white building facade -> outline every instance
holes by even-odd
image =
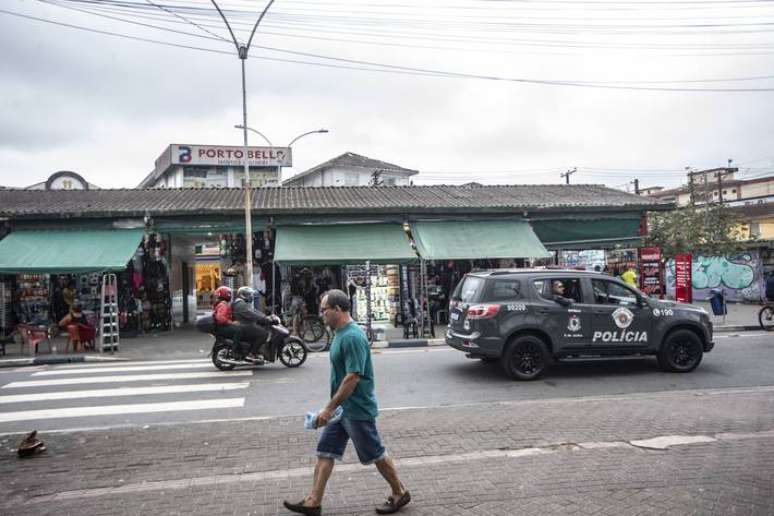
[[[226,188],[242,187],[244,182],[244,148],[239,146],[223,146],[180,144],[170,144],[156,160],[154,169],[137,187],[142,188],[204,188],[215,187]],[[291,149],[286,147],[248,147],[248,161],[251,183],[253,187],[272,186],[279,186],[282,167],[292,166]]]
[[[408,169],[386,162],[365,157],[351,152],[347,152],[297,175],[283,182],[283,187],[364,186],[376,184],[387,186],[409,186],[411,182],[411,177],[418,174],[417,170]]]

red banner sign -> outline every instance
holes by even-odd
[[[676,301],[683,303],[692,303],[692,256],[690,253],[680,254],[675,256]]]
[[[661,253],[660,248],[656,247],[640,248],[640,288],[642,292],[650,296],[663,298],[664,292],[663,271],[661,261]]]

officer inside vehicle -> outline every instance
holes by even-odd
[[[563,306],[569,306],[573,301],[565,296],[565,287],[562,281],[558,280],[554,280],[552,283],[552,297],[554,301]]]
[[[262,360],[263,357],[258,353],[260,347],[266,340],[268,333],[267,327],[280,322],[277,316],[268,316],[254,309],[253,304],[255,293],[254,289],[246,286],[238,289],[236,298],[232,303],[233,318],[235,322],[239,327],[242,340],[249,342],[251,346],[251,351],[247,357],[254,360]]]

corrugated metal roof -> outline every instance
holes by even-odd
[[[512,185],[469,187],[441,185],[426,186],[342,187],[302,187],[260,188],[254,190],[253,204],[256,214],[275,214],[354,213],[370,212],[389,213],[448,211],[474,213],[478,212],[569,209],[650,209],[662,207],[651,198],[642,197],[598,185]],[[241,213],[243,204],[243,189],[209,188],[205,189],[114,189],[65,191],[25,190],[0,190],[0,216],[13,218],[61,216],[66,217],[133,216],[142,215],[147,211],[153,214],[184,215]]]

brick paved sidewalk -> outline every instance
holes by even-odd
[[[745,389],[520,402],[386,412],[379,419],[385,441],[415,499],[405,514],[772,514],[774,503],[774,388]],[[0,459],[0,472],[5,480],[0,487],[0,514],[286,514],[280,500],[299,498],[309,486],[316,433],[302,431],[300,417],[263,420],[190,424],[42,435],[50,448],[46,455],[20,462],[10,452],[18,437],[0,437],[5,452]],[[344,462],[334,473],[325,505],[326,514],[370,514],[387,492],[374,468],[360,467],[349,449]],[[692,437],[697,441],[661,449],[636,441],[675,435]]]

